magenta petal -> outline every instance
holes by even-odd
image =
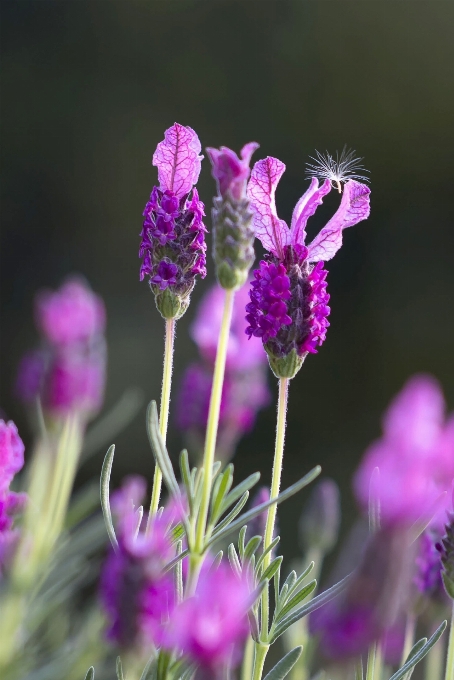
[[[257,162],[252,171],[248,186],[247,194],[253,214],[253,225],[256,237],[259,238],[265,248],[274,254],[282,257],[283,246],[288,245],[290,238],[290,234],[287,224],[277,216],[275,202],[275,193],[277,185],[285,169],[285,165],[277,159],[271,156]]]
[[[202,156],[200,156],[201,146],[198,136],[192,128],[176,123],[165,132],[165,139],[159,143],[153,156],[153,163],[158,169],[159,184],[162,191],[171,190],[180,198],[189,192],[197,181],[200,173]]]
[[[302,245],[305,243],[306,233],[305,229],[308,220],[315,212],[318,206],[321,205],[324,197],[331,189],[331,183],[328,179],[319,187],[318,178],[313,178],[309,188],[298,201],[293,212],[290,230],[291,232],[292,243]]]
[[[342,245],[342,230],[348,227],[350,227],[367,218],[370,212],[370,205],[369,201],[370,189],[364,184],[351,180],[345,184],[344,190],[340,206],[336,213],[327,224],[320,232],[308,247],[308,258],[310,262],[325,261],[330,260],[336,253]]]

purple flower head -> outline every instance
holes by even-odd
[[[232,317],[227,352],[227,370],[233,370],[242,371],[265,365],[266,359],[259,339],[254,338],[249,342],[245,334],[247,324],[244,317],[244,309],[249,299],[247,286],[243,286],[235,294]],[[197,345],[203,357],[210,363],[214,365],[217,347],[217,340],[221,324],[225,292],[220,286],[213,286],[203,298],[198,308],[197,315],[190,329],[191,336]]]
[[[172,611],[164,640],[164,646],[169,649],[181,650],[188,660],[197,664],[206,672],[210,673],[209,677],[215,677],[224,664],[231,663],[233,667],[239,660],[239,649],[249,631],[247,612],[252,603],[248,585],[245,581],[237,578],[228,565],[222,563],[219,568],[206,574],[198,583],[194,597],[184,601]]]
[[[310,624],[313,633],[318,635],[323,656],[334,659],[346,659],[358,656],[366,652],[371,643],[379,639],[408,609],[414,556],[411,544],[411,537],[404,529],[380,531],[370,536],[358,564],[345,590],[337,597],[312,614]]]
[[[327,275],[323,262],[332,258],[342,245],[342,231],[369,217],[369,187],[352,179],[345,184],[340,206],[335,214],[310,244],[306,245],[306,224],[331,188],[331,183],[328,179],[320,186],[315,176],[309,188],[296,204],[293,214],[290,227],[278,217],[275,204],[275,191],[286,166],[276,158],[268,157],[256,163],[252,171],[247,193],[254,216],[253,223],[255,233],[269,253],[254,274],[255,280],[252,284],[250,294],[251,301],[247,308],[248,335],[261,338],[270,357],[276,360],[271,364],[275,372],[284,369],[285,362],[279,361],[293,353],[299,368],[307,353],[315,353],[325,339],[330,309],[325,279]]]
[[[243,147],[240,153],[241,161],[236,153],[227,147],[222,147],[219,149],[208,147],[206,150],[212,164],[212,174],[217,183],[219,195],[224,199],[228,191],[235,200],[246,199],[246,189],[247,183],[250,173],[250,161],[253,154],[260,146],[255,142],[250,142]]]
[[[443,584],[441,574],[441,563],[440,554],[436,547],[440,540],[441,536],[436,530],[428,529],[420,536],[418,543],[418,553],[416,559],[416,572],[413,581],[419,593],[428,597],[439,596],[443,591]]]
[[[183,314],[189,303],[189,296],[195,284],[195,277],[198,273],[203,279],[206,274],[206,262],[205,257],[206,247],[204,236],[206,229],[203,223],[204,207],[194,186],[199,178],[202,156],[199,155],[201,147],[198,137],[192,129],[176,123],[165,132],[165,139],[159,143],[153,157],[153,163],[158,169],[159,187],[154,187],[143,213],[144,218],[139,255],[143,260],[140,272],[140,280],[149,275],[150,284],[155,296],[158,309],[165,318],[177,318]]]
[[[21,511],[26,501],[26,495],[22,493],[18,494],[8,489],[16,473],[20,471],[24,463],[24,445],[13,422],[6,423],[0,419],[0,577],[3,569],[10,558],[20,534],[13,527],[15,515]]]
[[[54,345],[65,345],[88,341],[104,332],[106,319],[105,308],[102,299],[93,293],[90,289],[82,280],[75,278],[69,280],[57,291],[44,291],[36,297],[35,312],[37,325],[47,340]]]
[[[164,514],[153,518],[150,524],[149,531],[145,533],[146,518],[142,519],[135,506],[143,500],[145,486],[141,478],[127,478],[122,489],[113,495],[113,508],[117,521],[116,531],[118,542],[117,550],[111,550],[104,565],[100,587],[101,600],[109,621],[108,638],[124,649],[140,648],[152,642],[160,643],[164,624],[174,605],[174,598],[172,577],[163,570],[168,561],[174,556],[174,550],[169,536],[168,515]]]
[[[449,501],[446,495],[440,501],[440,496],[449,489],[454,473],[454,431],[451,420],[445,424],[445,406],[442,392],[437,382],[430,376],[421,375],[411,378],[391,404],[383,419],[383,437],[369,447],[354,479],[354,490],[361,506],[366,510],[368,505],[370,479],[374,469],[379,467],[379,490],[381,521],[386,525],[404,524],[409,525],[419,519],[429,519],[436,513],[431,526],[441,526],[443,511]]]

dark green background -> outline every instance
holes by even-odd
[[[414,371],[431,371],[442,381],[449,401],[454,407],[453,310],[454,282],[453,157],[454,135],[454,4],[450,1],[323,0],[138,2],[20,1],[2,2],[2,381],[1,406],[29,443],[30,434],[23,408],[12,397],[12,381],[20,355],[36,341],[31,304],[37,288],[56,285],[70,272],[82,272],[106,301],[108,311],[109,375],[106,405],[111,406],[127,386],[140,385],[148,398],[157,398],[160,390],[163,325],[146,284],[138,282],[138,250],[142,208],[157,177],[150,158],[165,129],[176,120],[197,130],[203,146],[228,145],[237,150],[250,139],[261,143],[260,155],[276,155],[288,165],[276,198],[281,216],[289,219],[294,203],[306,188],[304,165],[315,149],[336,151],[346,143],[358,150],[371,172],[372,208],[370,220],[347,232],[344,247],[329,265],[332,314],[328,338],[317,357],[310,357],[291,387],[283,485],[289,485],[317,462],[342,485],[345,515],[354,511],[349,479],[367,444],[379,433],[379,417],[390,398]],[[274,436],[274,407],[260,417],[255,432],[243,440],[235,460],[240,477],[258,468],[269,482]],[[134,471],[152,472],[142,414],[116,441],[115,477]],[[197,351],[186,333],[198,299],[210,281],[198,282],[189,311],[177,327],[175,382]],[[295,552],[295,520],[304,496],[282,507],[281,528],[287,552]],[[214,187],[208,162],[204,161],[199,187],[209,212]],[[335,209],[339,197],[333,193],[311,221],[310,236]],[[99,472],[101,454],[80,474],[82,479]],[[168,443],[174,453],[182,445],[178,434],[171,429]]]

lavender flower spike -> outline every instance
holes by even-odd
[[[140,272],[140,280],[148,276],[158,309],[165,319],[180,318],[188,307],[190,294],[195,284],[195,278],[198,273],[203,279],[206,274],[205,244],[204,235],[206,229],[203,223],[204,207],[194,186],[199,178],[202,157],[200,142],[196,133],[190,128],[176,123],[166,131],[164,140],[158,144],[152,162],[158,169],[159,187],[154,187],[143,213],[144,218],[139,255],[143,260]]]
[[[207,152],[212,164],[212,173],[217,183],[218,196],[213,199],[214,206],[212,212],[214,246],[213,251],[217,278],[221,286],[226,289],[233,289],[241,287],[246,282],[249,271],[255,259],[253,244],[254,238],[254,231],[251,224],[252,214],[249,209],[249,202],[246,195],[247,181],[250,174],[249,164],[252,155],[259,145],[253,141],[242,147],[240,160],[235,152],[226,147],[222,147],[218,150],[214,148],[207,148]]]
[[[3,569],[10,559],[19,535],[18,531],[13,528],[14,517],[22,508],[26,499],[26,494],[12,492],[9,488],[11,482],[16,473],[24,466],[24,445],[13,422],[6,423],[0,419],[0,582]]]
[[[317,348],[325,341],[328,324],[327,318],[330,312],[325,270],[323,261],[331,259],[342,245],[342,233],[345,228],[355,225],[369,216],[369,187],[352,179],[346,183],[340,206],[336,213],[310,244],[306,245],[306,224],[331,188],[331,182],[328,178],[320,187],[317,178],[313,177],[309,188],[296,204],[290,227],[278,217],[275,204],[275,193],[277,185],[285,169],[285,165],[276,158],[268,157],[256,163],[252,171],[247,193],[253,213],[253,226],[256,235],[269,252],[254,273],[255,280],[251,285],[250,296],[251,302],[246,306],[248,323],[247,335],[261,338],[269,358],[270,366],[277,377],[292,378],[300,368],[308,353],[317,353]]]

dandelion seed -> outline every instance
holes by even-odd
[[[335,158],[328,152],[323,154],[316,150],[316,157],[309,157],[315,162],[306,164],[307,174],[306,179],[310,179],[315,176],[321,179],[327,179],[331,181],[333,188],[337,188],[341,194],[341,183],[352,179],[368,182],[369,178],[358,173],[357,171],[368,172],[360,162],[364,159],[355,157],[355,151],[344,146],[342,153],[336,152]]]

